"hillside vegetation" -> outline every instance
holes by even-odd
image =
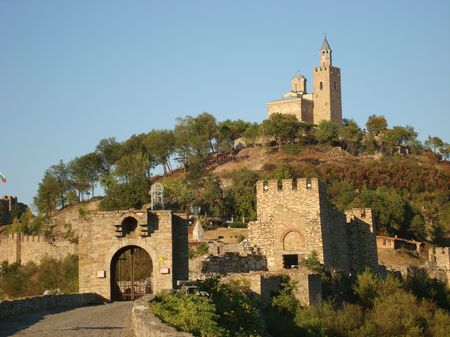
[[[34,201],[42,217],[52,215],[58,210],[94,197],[95,186],[101,185],[106,193],[99,203],[100,210],[139,208],[149,201],[148,191],[152,182],[158,181],[164,184],[166,205],[171,209],[189,211],[193,206],[200,207],[202,214],[225,219],[235,218],[244,221],[255,219],[255,182],[259,179],[277,178],[318,177],[327,183],[331,205],[341,210],[351,207],[371,207],[375,212],[379,232],[441,243],[449,237],[450,211],[449,195],[450,187],[449,145],[437,137],[430,137],[422,144],[411,126],[389,126],[384,116],[370,116],[363,131],[353,120],[347,120],[339,127],[325,120],[318,125],[310,125],[297,121],[294,116],[275,114],[260,124],[240,120],[219,122],[210,114],[204,113],[194,117],[179,118],[173,130],[152,130],[147,133],[135,135],[120,143],[113,138],[102,139],[92,152],[66,163],[61,161],[46,170]],[[30,232],[41,232],[40,222],[32,226],[22,222],[33,221],[29,219],[19,219],[16,229],[25,228]],[[242,151],[233,150],[234,141],[239,138],[247,145]],[[158,169],[165,173],[161,176],[154,176]]]

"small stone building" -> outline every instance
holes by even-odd
[[[116,276],[116,266],[125,252],[141,249],[148,253],[149,267],[142,272],[149,272],[151,280],[151,293],[175,288],[178,280],[188,280],[188,243],[187,220],[178,215],[166,210],[155,211],[145,210],[130,210],[126,211],[95,212],[80,219],[79,228],[79,289],[80,293],[89,292],[97,293],[108,299],[115,299]],[[131,282],[128,277],[121,282]],[[128,286],[134,289],[136,286]]]
[[[249,241],[251,245],[257,247],[267,259],[267,266],[270,271],[294,268],[315,251],[326,269],[355,273],[368,267],[374,270],[378,269],[378,260],[376,242],[376,237],[371,209],[353,209],[342,213],[329,206],[327,199],[326,186],[314,178],[310,179],[257,181],[257,220],[249,223]]]
[[[424,244],[420,242],[413,240],[409,240],[397,237],[397,236],[393,237],[377,235],[377,249],[393,249],[391,250],[405,249],[411,251],[415,251],[419,253],[423,250]]]

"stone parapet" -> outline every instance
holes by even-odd
[[[93,293],[85,293],[81,294],[46,295],[29,297],[20,299],[0,301],[0,320],[8,316],[17,315],[60,307],[78,307],[90,304],[101,304],[105,302],[104,298],[97,294]]]

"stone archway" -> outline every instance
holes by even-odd
[[[297,251],[304,248],[305,246],[305,239],[303,235],[299,232],[295,230],[290,230],[282,236],[283,250],[286,251]]]
[[[119,249],[112,257],[110,265],[111,300],[134,300],[142,296],[153,292],[153,262],[149,253],[144,249],[135,245],[129,245]]]

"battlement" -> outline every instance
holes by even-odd
[[[46,241],[45,237],[41,235],[26,235],[15,233],[11,234],[5,235],[0,235],[0,242],[6,243],[11,242],[9,243],[17,242],[18,239],[22,242],[42,242]]]
[[[375,227],[374,229],[372,210],[369,208],[354,208],[349,210],[345,210],[346,221],[347,223],[351,223],[356,220],[358,220],[362,221],[370,226],[370,230],[372,233],[375,232]]]
[[[431,261],[435,262],[438,268],[443,270],[450,271],[450,247],[433,247],[429,249],[428,258],[429,256],[429,261]]]
[[[297,192],[317,191],[323,186],[321,182],[319,182],[317,178],[303,178],[299,179],[295,179],[267,180],[257,182],[257,193],[266,193],[270,192],[283,193],[290,192],[288,193]]]

